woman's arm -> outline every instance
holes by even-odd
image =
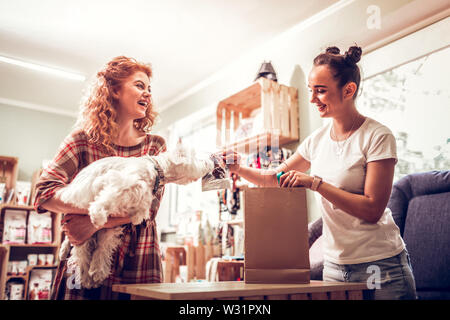
[[[310,167],[310,163],[297,152],[281,164],[276,169],[268,170],[264,170],[240,166],[240,158],[239,154],[233,152],[224,153],[224,159],[228,164],[230,171],[236,173],[248,181],[256,185],[264,187],[278,187],[278,182],[276,176],[277,173],[282,171],[286,172],[290,170],[294,170],[302,172],[306,172]]]
[[[89,213],[87,209],[77,208],[79,207],[74,207],[73,205],[67,204],[63,202],[54,196],[53,197],[47,200],[39,206],[42,208],[48,211],[67,214],[82,214],[86,215]]]
[[[395,163],[395,159],[387,159],[383,160],[375,161],[367,163],[366,177],[363,195],[355,194],[340,189],[324,181],[319,186],[317,190],[323,197],[332,203],[338,208],[353,216],[361,219],[369,223],[377,223],[386,208],[391,192],[393,180]],[[302,186],[310,188],[313,180],[313,177],[298,172],[294,172],[281,178],[280,186],[285,187],[295,187]]]
[[[95,233],[99,230],[104,229],[113,228],[125,224],[131,223],[131,219],[128,217],[119,217],[109,218],[106,224],[99,228],[97,228],[90,222],[90,217],[86,215],[74,214],[66,214],[62,222],[62,231],[64,231],[69,240],[72,245],[81,245]]]
[[[394,159],[369,162],[367,165],[366,177],[363,196],[344,191],[325,182],[320,185],[317,191],[325,198],[337,207],[351,215],[371,223],[377,223],[386,208],[391,192],[392,187],[395,163]]]

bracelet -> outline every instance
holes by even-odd
[[[313,181],[311,187],[309,188],[313,191],[317,191],[318,187],[319,187],[322,181],[322,178],[318,176],[314,175]]]

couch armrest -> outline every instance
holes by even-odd
[[[308,234],[309,248],[311,248],[311,247],[316,240],[322,235],[322,218],[320,218],[316,220],[315,221],[308,224]]]

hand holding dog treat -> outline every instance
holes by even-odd
[[[225,163],[230,171],[237,174],[240,168],[241,156],[236,152],[231,150],[227,150],[222,153],[222,158]]]

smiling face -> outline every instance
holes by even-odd
[[[134,120],[145,117],[147,109],[151,104],[151,97],[150,80],[146,73],[138,71],[123,81],[119,89],[113,95],[117,103],[117,114],[119,118],[125,118]]]
[[[335,81],[329,67],[325,65],[314,66],[309,75],[308,82],[308,86],[311,93],[311,97],[310,102],[316,105],[318,108],[319,113],[321,117],[334,117],[340,114],[343,110],[344,97],[343,88],[338,88],[338,84],[336,80]]]

